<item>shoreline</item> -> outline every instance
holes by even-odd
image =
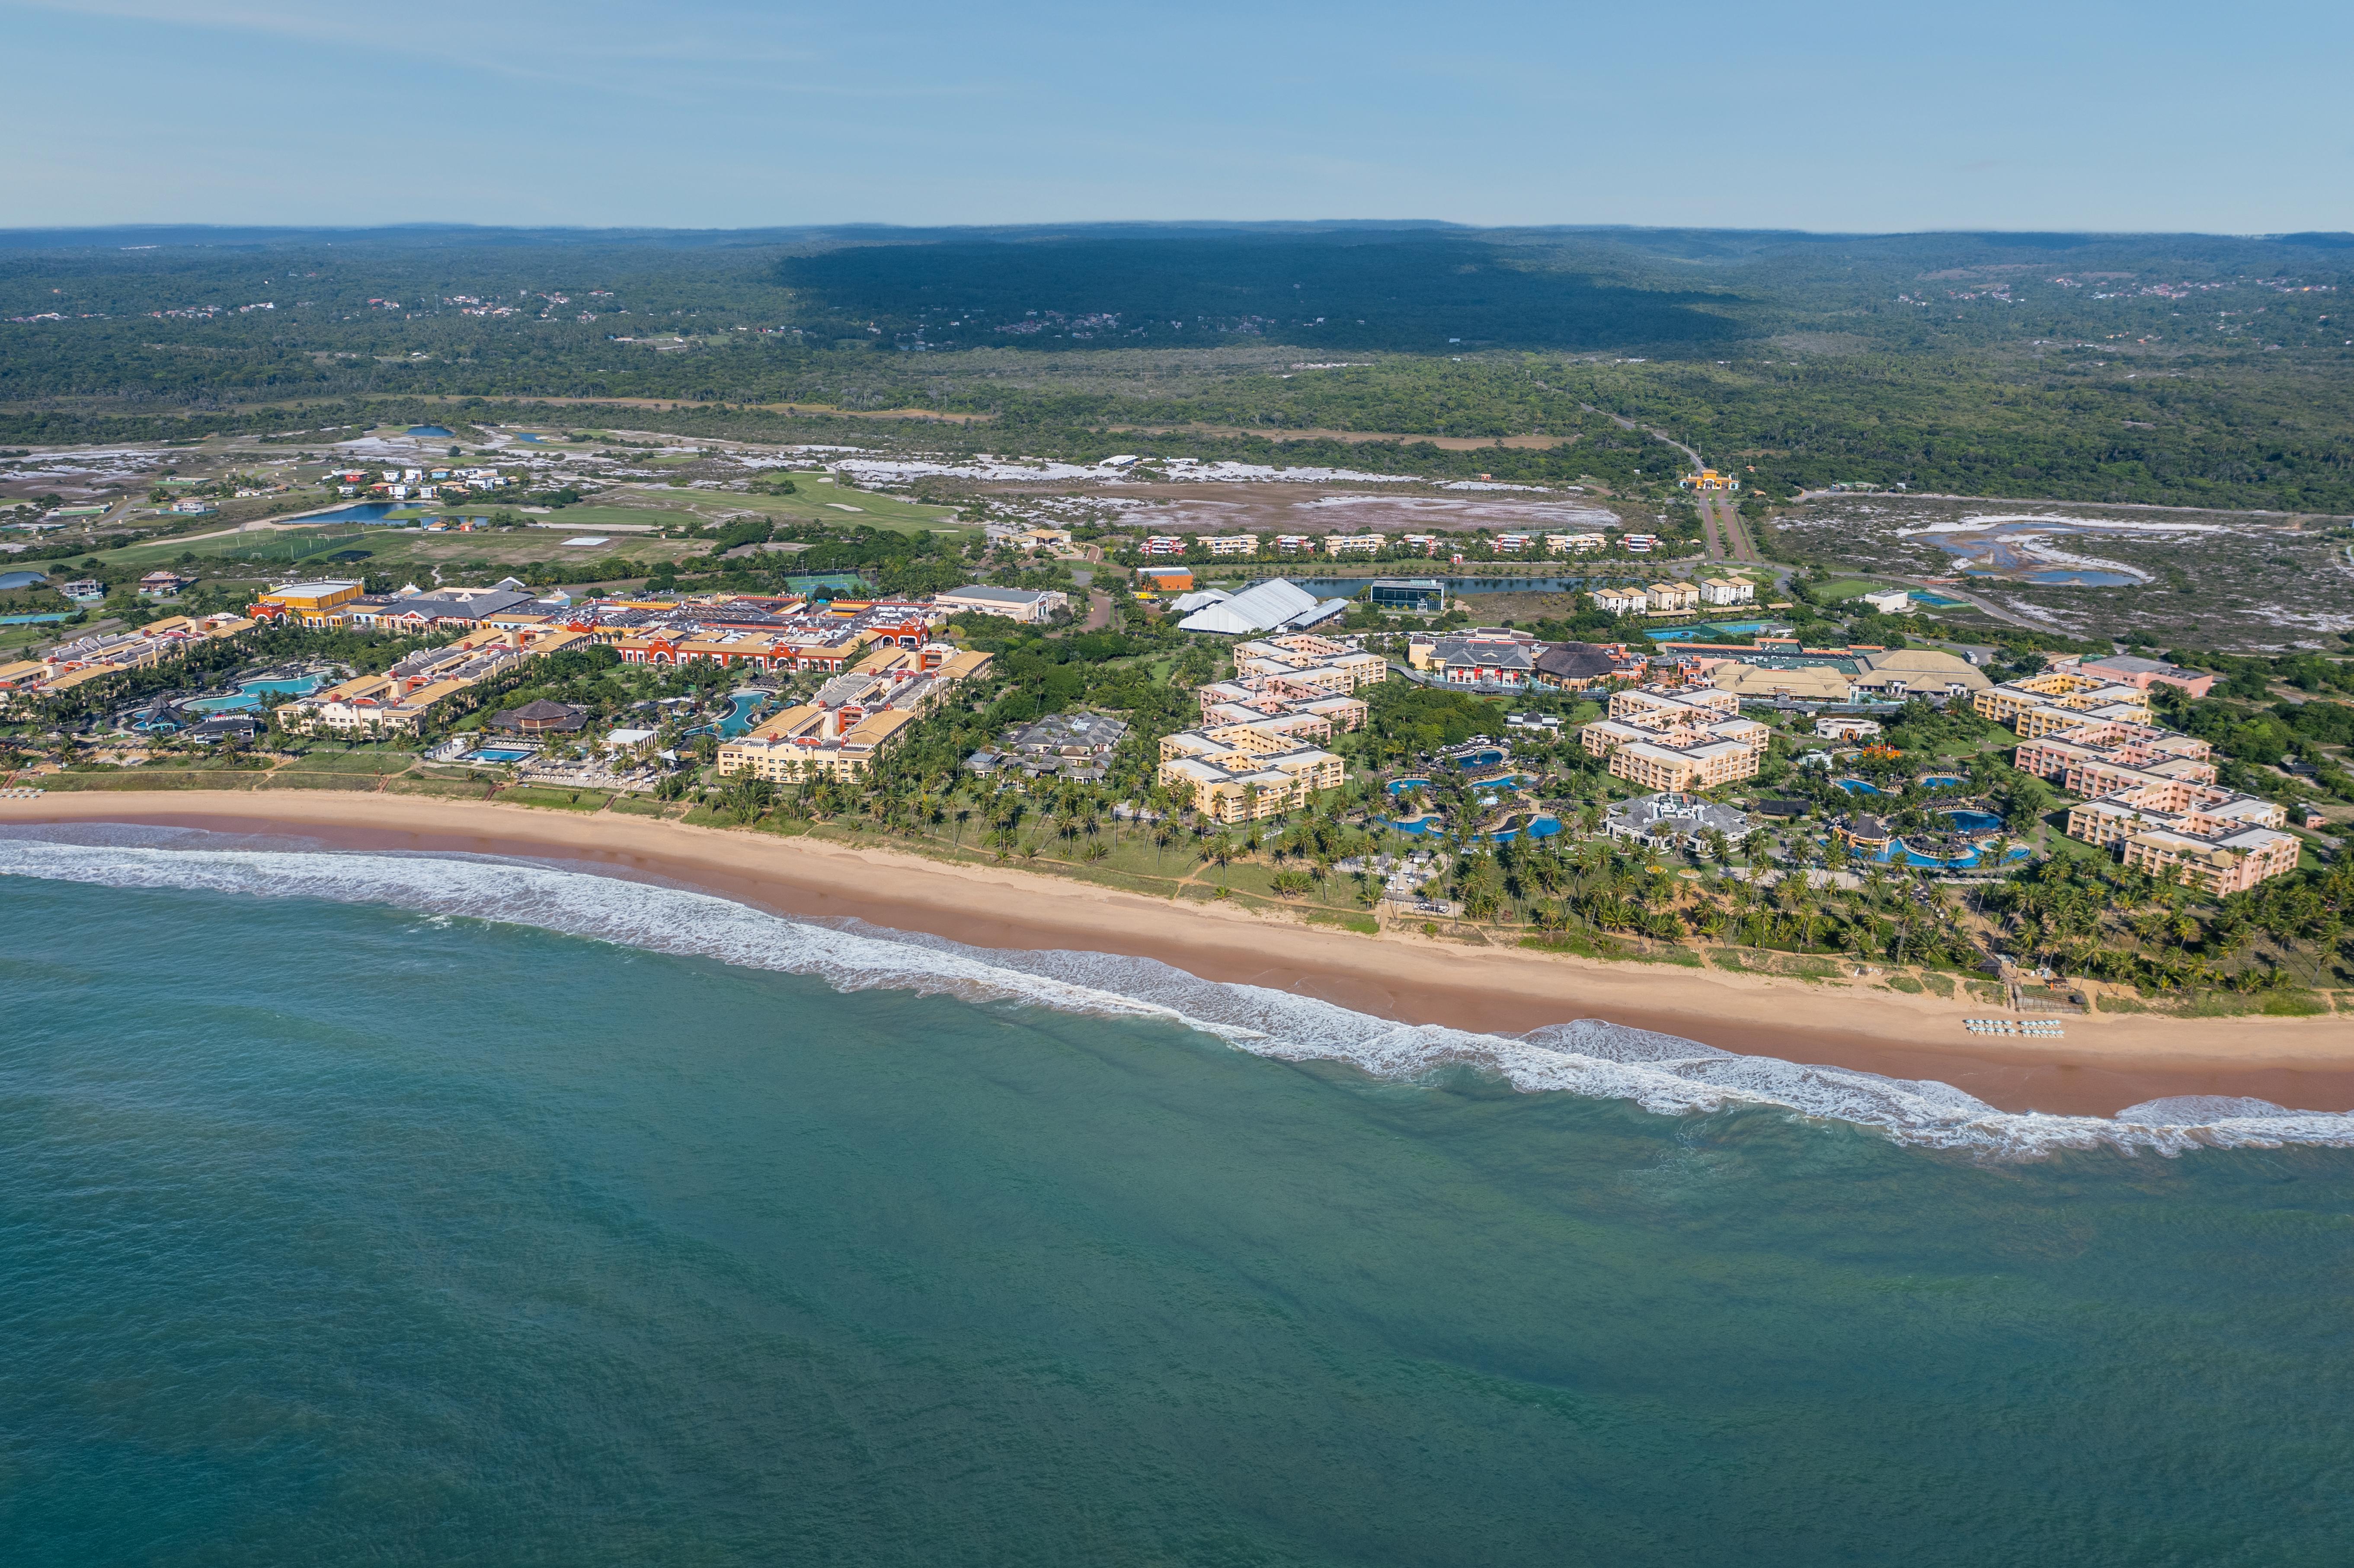
[[[859,920],[991,948],[1071,948],[1156,959],[1204,979],[1291,991],[1392,1020],[1508,1034],[1585,1017],[1678,1036],[1735,1053],[1949,1084],[2002,1110],[2106,1117],[2132,1104],[2177,1095],[2248,1096],[2297,1110],[2342,1111],[2354,1107],[2354,1033],[2342,1018],[2184,1020],[2137,1014],[2067,1017],[2062,1039],[1967,1035],[1960,1021],[1989,1012],[1982,1003],[1708,969],[1624,964],[1385,931],[1376,938],[1277,919],[1235,907],[1175,902],[1011,868],[945,863],[904,852],[602,813],[582,816],[488,802],[292,791],[141,800],[113,793],[0,800],[0,826],[104,822],[296,834],[344,850],[399,850],[553,859],[666,880],[782,915]]]

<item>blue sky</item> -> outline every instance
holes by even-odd
[[[2343,108],[2354,5],[1990,4],[1963,5],[1503,3],[1109,6],[1061,4],[804,5],[717,0],[347,4],[335,0],[0,0],[9,60],[0,224],[454,222],[705,227],[842,222],[969,223],[1150,218],[1433,217],[1476,223],[1615,223],[1881,230],[1939,228],[2283,230],[2354,228],[2354,119]]]

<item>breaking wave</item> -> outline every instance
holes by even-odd
[[[1870,1128],[1903,1144],[2020,1157],[2104,1146],[2170,1154],[2202,1147],[2354,1146],[2354,1115],[2296,1111],[2243,1097],[2148,1101],[2107,1118],[2000,1111],[1948,1085],[1730,1053],[1681,1038],[1585,1019],[1510,1036],[1391,1022],[1297,993],[1204,980],[1157,960],[1074,951],[998,951],[870,926],[794,920],[701,892],[525,861],[258,847],[160,847],[162,842],[222,843],[218,835],[140,832],[102,842],[0,835],[0,874],[129,888],[171,888],[388,906],[425,914],[526,925],[580,938],[819,979],[841,991],[888,989],[1104,1016],[1159,1019],[1217,1036],[1240,1050],[1285,1061],[1341,1061],[1384,1078],[1414,1078],[1461,1065],[1497,1075],[1519,1090],[1627,1100],[1659,1115],[1767,1107]]]

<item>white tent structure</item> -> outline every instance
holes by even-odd
[[[1173,599],[1170,608],[1182,614],[1189,614],[1212,605],[1225,602],[1234,596],[1223,590],[1212,588],[1196,590]]]
[[[1310,627],[1344,612],[1349,603],[1345,599],[1320,599],[1287,579],[1278,578],[1253,586],[1221,602],[1206,606],[1178,622],[1182,630],[1244,636]]]

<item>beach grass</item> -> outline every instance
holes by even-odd
[[[594,790],[575,790],[537,786],[520,786],[501,790],[496,798],[501,804],[513,804],[588,813],[603,810],[612,797],[605,792]]]

